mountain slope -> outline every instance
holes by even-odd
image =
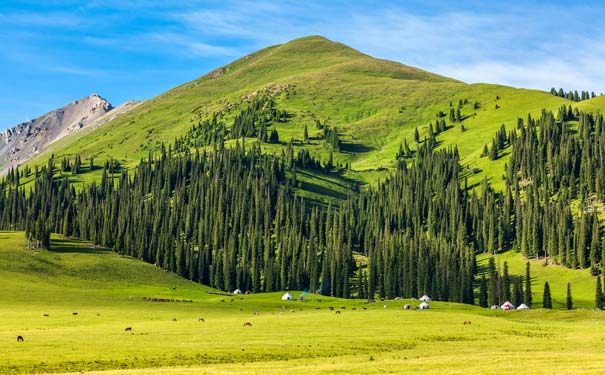
[[[96,94],[92,94],[30,121],[15,126],[4,131],[0,135],[0,173],[12,166],[16,166],[45,150],[47,146],[58,140],[76,132],[92,123],[106,114],[113,109],[110,103]]]
[[[262,144],[265,151],[279,153],[288,141],[293,140],[295,151],[306,149],[315,157],[325,161],[329,158],[330,148],[326,143],[322,131],[315,126],[317,121],[337,129],[344,147],[332,156],[337,163],[350,165],[343,175],[356,181],[371,182],[387,175],[384,170],[392,170],[396,165],[395,155],[405,139],[414,148],[414,130],[418,127],[421,138],[427,136],[430,122],[435,124],[437,112],[445,112],[448,129],[437,137],[442,146],[458,146],[464,165],[469,166],[471,184],[479,183],[485,176],[498,186],[506,156],[494,162],[480,157],[484,145],[490,143],[496,131],[504,124],[509,128],[516,125],[517,117],[538,116],[543,108],[555,111],[562,105],[581,105],[542,91],[521,89],[491,84],[468,84],[391,61],[376,59],[341,44],[314,35],[260,50],[145,102],[127,114],[94,131],[75,134],[50,147],[48,151],[37,158],[35,163],[45,163],[50,154],[72,156],[76,154],[101,160],[112,157],[128,167],[133,166],[150,151],[158,151],[162,142],[171,143],[175,138],[184,134],[201,120],[210,118],[216,113],[228,125],[246,103],[261,92],[270,93],[278,109],[287,111],[289,117],[286,122],[272,124],[279,132],[281,144]],[[451,123],[447,117],[451,107],[457,110],[460,100],[464,103],[461,108],[462,122]],[[592,99],[590,109],[605,108],[605,102]],[[302,142],[305,125],[309,130],[310,142]]]

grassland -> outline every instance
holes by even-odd
[[[391,373],[480,374],[510,371],[523,374],[582,373],[602,373],[605,313],[585,309],[571,311],[538,309],[520,312],[491,311],[468,305],[432,302],[430,311],[403,310],[402,305],[416,301],[403,300],[368,303],[358,300],[344,300],[308,295],[306,301],[281,302],[279,293],[236,296],[218,295],[210,288],[187,281],[149,265],[82,242],[53,237],[52,251],[26,251],[23,233],[0,232],[0,374],[95,372],[103,374],[174,374],[227,373],[278,374],[343,373],[352,374]],[[539,285],[547,277],[565,282],[566,277],[585,278],[583,273],[549,267],[533,267],[534,284]],[[504,254],[514,272],[524,263],[516,254]],[[143,297],[189,300],[193,302],[146,302]],[[559,307],[558,286],[553,286],[555,307]],[[578,305],[586,297],[577,290]],[[26,341],[17,344],[16,335],[22,335]],[[242,327],[245,322],[251,322],[253,327]]]

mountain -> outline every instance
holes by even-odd
[[[464,164],[476,172],[469,175],[469,182],[474,185],[486,177],[498,185],[505,157],[493,163],[481,157],[483,147],[491,142],[495,132],[504,124],[509,130],[516,125],[518,117],[539,116],[543,109],[556,111],[562,105],[578,104],[543,91],[522,89],[490,84],[468,84],[395,62],[374,58],[344,45],[319,36],[311,36],[266,48],[246,56],[149,100],[98,130],[71,135],[51,146],[48,151],[37,158],[35,163],[44,164],[52,152],[57,155],[92,157],[98,160],[114,158],[127,167],[133,167],[150,152],[158,152],[162,142],[169,143],[176,137],[184,135],[196,124],[217,114],[228,126],[244,105],[262,92],[271,95],[276,107],[289,113],[287,121],[273,124],[283,144],[262,144],[263,149],[270,153],[279,152],[288,140],[293,140],[295,152],[305,149],[313,156],[324,161],[329,158],[330,151],[322,137],[322,131],[315,126],[317,122],[336,128],[344,147],[333,153],[334,162],[351,166],[344,174],[346,178],[361,182],[374,182],[396,168],[396,153],[404,141],[414,145],[414,132],[417,127],[421,138],[428,136],[430,124],[435,124],[439,111],[447,115],[451,108],[457,109],[460,102],[462,122],[448,124],[447,130],[438,136],[442,147],[457,146]],[[605,108],[605,103],[597,101],[586,105],[593,109]],[[302,142],[305,125],[309,128],[310,142]]]
[[[518,251],[524,256],[598,272],[605,257],[598,214],[605,203],[605,173],[605,122],[599,111],[605,103],[598,97],[579,103],[542,91],[487,84],[468,84],[390,61],[376,59],[321,37],[308,37],[261,50],[138,105],[103,126],[61,138],[31,162],[50,165],[34,173],[29,167],[8,175],[3,185],[12,194],[0,195],[0,228],[27,230],[31,243],[49,248],[50,231],[89,240],[222,290],[276,291],[306,288],[334,296],[388,296],[432,294],[444,300],[473,303],[477,272],[475,255]],[[498,279],[499,268],[490,263],[490,283]],[[491,285],[490,298],[504,298],[493,293],[504,289]],[[39,211],[40,202],[50,203]],[[48,163],[50,152],[56,157]]]
[[[96,120],[101,118],[113,109],[110,103],[97,94],[93,94],[70,103],[65,106],[47,113],[33,120],[19,124],[0,133],[0,171],[4,171],[12,166],[16,166],[45,150],[48,145],[66,136],[77,132],[81,129],[88,126]]]

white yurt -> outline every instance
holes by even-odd
[[[409,310],[411,309],[411,305],[409,304],[405,304],[403,307],[404,309]]]
[[[530,309],[529,306],[523,303],[517,307],[517,310],[526,310]]]
[[[515,308],[515,306],[509,301],[507,301],[499,307],[503,310],[514,310]]]
[[[493,305],[489,308],[492,310],[496,310],[500,309],[500,306],[496,305]]]
[[[233,291],[234,296],[235,295],[239,295],[244,293],[239,289],[237,289]]]
[[[424,302],[428,302],[432,300],[429,296],[425,295],[423,295],[419,300]]]
[[[286,292],[281,298],[281,300],[285,301],[288,300],[294,300],[294,297],[288,292]]]
[[[425,301],[423,301],[418,307],[419,310],[425,310],[430,308],[429,304]]]

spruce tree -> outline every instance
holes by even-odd
[[[482,274],[481,277],[480,281],[479,296],[479,306],[482,307],[488,307],[488,294],[487,281],[485,277],[485,274]]]
[[[529,260],[526,264],[525,286],[524,297],[524,302],[526,305],[531,307],[532,301],[531,279],[530,270],[530,265]]]
[[[571,285],[568,281],[567,285],[567,289],[566,306],[567,310],[572,310],[573,308],[573,301],[571,291]]]
[[[596,282],[595,305],[597,309],[602,310],[603,310],[604,305],[603,296],[603,290],[600,276],[597,276],[596,281]]]
[[[502,285],[503,290],[502,292],[503,300],[506,301],[510,301],[511,299],[510,284],[510,278],[509,274],[508,265],[506,261],[505,260],[503,268]]]
[[[543,299],[543,308],[550,309],[552,309],[552,301],[549,283],[545,282],[544,286]]]
[[[520,277],[516,277],[513,284],[513,293],[512,297],[513,299],[512,303],[516,306],[518,306],[523,303],[523,295],[522,278]]]

